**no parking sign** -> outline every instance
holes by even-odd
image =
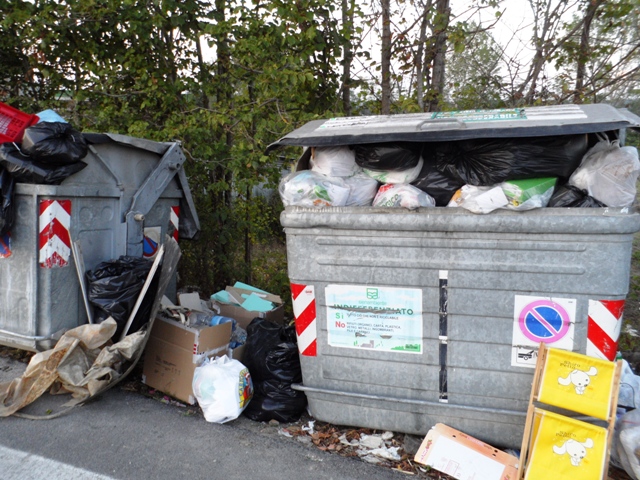
[[[573,346],[576,305],[576,299],[523,296],[516,295],[514,301],[514,318],[512,352],[512,366],[535,367],[537,348],[541,341],[550,346],[567,350],[572,350]]]

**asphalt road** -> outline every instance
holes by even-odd
[[[0,476],[3,480],[78,479],[199,479],[331,479],[340,480],[405,478],[404,474],[366,463],[357,458],[348,458],[322,451],[280,434],[278,425],[256,422],[243,417],[223,425],[206,422],[200,412],[188,415],[186,409],[116,387],[85,405],[72,409],[68,414],[49,420],[30,420],[16,417],[0,418]],[[41,414],[48,410],[59,411],[63,402],[69,400],[68,396],[51,397],[47,394],[22,412]],[[0,382],[18,377],[25,365],[0,356]]]

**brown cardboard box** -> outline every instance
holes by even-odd
[[[196,367],[205,357],[221,356],[227,354],[231,333],[231,322],[211,327],[205,326],[186,326],[172,319],[157,317],[154,322],[146,348],[142,379],[145,384],[192,405],[196,403],[192,388],[193,375]]]
[[[257,317],[266,319],[279,324],[284,324],[284,308],[282,300],[279,296],[270,294],[261,294],[265,300],[271,301],[277,305],[274,309],[266,312],[249,311],[238,305],[226,304],[214,301],[211,302],[214,308],[220,308],[220,315],[229,317],[235,319],[242,328],[246,329],[253,319]],[[234,287],[228,286],[226,290],[232,298],[239,298],[241,302],[241,294],[246,293],[246,294],[255,293],[250,290],[246,290]]]
[[[237,347],[234,349],[230,350],[231,355],[230,356],[231,358],[239,361],[243,363],[245,347],[245,345],[240,345],[242,346]]]
[[[454,478],[461,480],[472,478],[476,480],[512,480],[517,478],[518,459],[483,442],[443,424],[436,424],[427,434],[414,458],[417,463],[427,465]]]

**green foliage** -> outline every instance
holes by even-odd
[[[198,241],[182,242],[181,280],[185,284],[196,285],[204,292],[212,292],[235,280],[254,278],[256,283],[281,291],[287,263],[274,255],[267,266],[257,265],[252,250],[263,251],[266,245],[282,250],[283,236],[277,219],[279,200],[269,202],[250,193],[257,187],[274,190],[281,175],[280,159],[263,154],[267,145],[310,119],[335,113],[339,84],[337,66],[345,36],[341,35],[332,14],[336,3],[328,0],[286,2],[279,0],[250,4],[243,1],[157,0],[56,0],[14,1],[0,0],[0,57],[4,69],[0,82],[0,99],[32,113],[51,107],[83,131],[115,132],[160,141],[180,141],[188,158],[185,167],[202,227]]]
[[[448,73],[446,81],[444,105],[446,109],[458,110],[484,108],[499,108],[505,106],[501,96],[503,82],[499,71],[500,54],[498,46],[489,33],[481,32],[471,34],[468,32],[477,30],[478,26],[473,24],[459,24],[450,36],[449,40],[452,47],[448,59]]]

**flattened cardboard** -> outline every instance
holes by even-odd
[[[264,312],[248,311],[239,306],[215,303],[220,309],[220,315],[235,319],[240,327],[246,329],[253,319],[257,317],[266,319],[279,324],[284,324],[284,306],[281,305],[268,312]]]
[[[257,295],[265,300],[269,301],[276,304],[283,304],[282,299],[277,295],[272,294],[268,293],[257,292],[253,290],[244,289],[235,287],[227,286],[225,290],[228,292],[231,297],[235,299],[237,303],[241,304],[244,299],[241,295],[248,295],[253,294]]]
[[[205,357],[221,356],[227,354],[231,333],[231,322],[210,327],[206,326],[186,326],[172,319],[157,317],[154,323],[145,351],[145,356],[142,381],[147,385],[163,392],[177,399],[193,405],[196,401],[192,388],[193,375],[196,367]]]
[[[258,317],[272,321],[279,324],[284,324],[284,307],[279,296],[267,293],[268,294],[259,294],[266,300],[273,301],[276,305],[273,310],[265,312],[253,311],[249,311],[238,305],[226,304],[211,300],[212,308],[220,310],[218,314],[235,319],[240,327],[246,329],[253,319]],[[238,297],[240,303],[243,299],[242,294],[246,294],[257,293],[254,291],[228,286],[224,289],[227,291],[232,299]]]
[[[459,480],[513,480],[517,477],[518,459],[477,439],[445,425],[438,423],[427,434],[414,458],[417,463],[426,465]]]

